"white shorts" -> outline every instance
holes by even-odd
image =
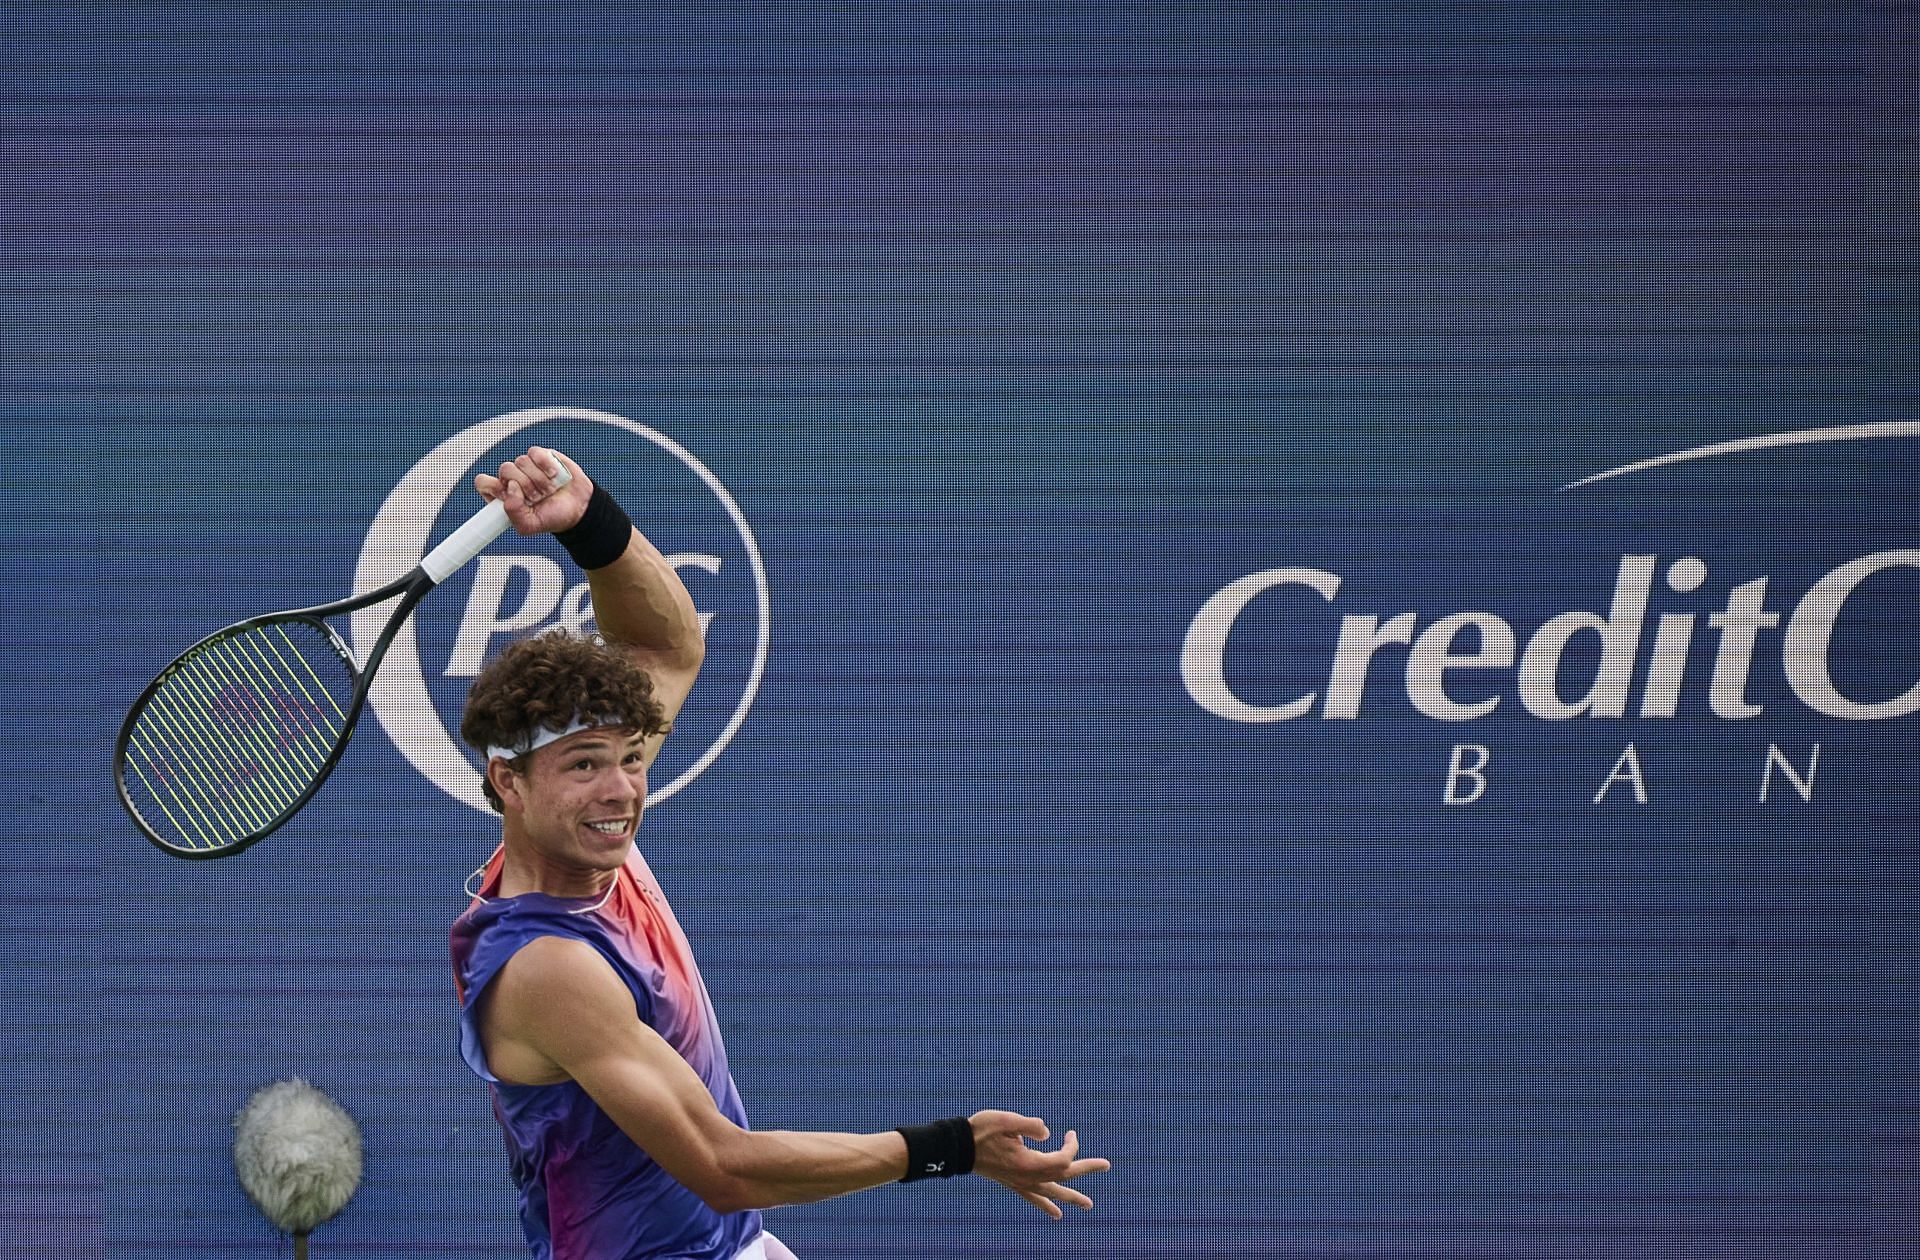
[[[797,1260],[796,1256],[772,1234],[764,1232],[736,1254],[735,1260]]]

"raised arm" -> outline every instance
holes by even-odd
[[[673,1048],[639,1019],[630,992],[592,946],[575,940],[545,936],[524,946],[497,976],[482,1012],[483,1037],[494,1074],[530,1085],[572,1078],[667,1172],[721,1213],[815,1201],[902,1179],[907,1170],[907,1144],[901,1133],[754,1132],[740,1129],[719,1111],[701,1080]],[[1060,1149],[1045,1152],[1026,1145],[1028,1137],[1044,1141],[1048,1130],[1040,1120],[1002,1111],[981,1111],[970,1117],[975,1149],[974,1171],[1002,1183],[1057,1220],[1062,1202],[1090,1210],[1093,1201],[1061,1183],[1108,1167],[1108,1160],[1077,1158],[1077,1137],[1069,1131]]]
[[[556,533],[586,568],[596,623],[602,638],[626,651],[650,676],[656,698],[669,720],[681,709],[704,661],[704,640],[691,596],[666,558],[639,530],[632,527],[604,489],[596,498],[595,485],[579,465],[560,452],[537,446],[501,466],[498,476],[478,475],[474,487],[486,499],[502,498],[510,522],[520,534]],[[567,486],[555,489],[552,468],[563,463],[573,478]],[[648,741],[645,754],[649,763],[658,750],[661,736]]]

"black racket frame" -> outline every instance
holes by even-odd
[[[408,573],[370,592],[327,603],[256,616],[226,626],[202,638],[179,654],[148,683],[123,719],[114,747],[114,778],[119,802],[147,840],[171,856],[192,860],[216,859],[240,853],[283,826],[317,794],[345,753],[367,699],[375,673],[405,620],[437,582],[418,564]],[[127,747],[135,725],[150,700],[177,667],[213,641],[262,625],[299,620],[317,627],[340,654],[354,676],[354,685],[342,728],[323,763],[303,792],[266,824],[231,843],[210,848],[182,848],[158,834],[133,803],[126,785]],[[401,597],[363,665],[356,662],[350,648],[323,618],[351,612],[397,597]]]

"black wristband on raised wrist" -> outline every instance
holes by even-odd
[[[898,1127],[907,1144],[907,1170],[901,1181],[908,1182],[931,1178],[964,1175],[972,1171],[976,1157],[970,1119],[960,1116],[921,1125]]]
[[[579,567],[585,570],[597,569],[612,563],[625,553],[631,539],[632,526],[629,518],[602,485],[596,483],[583,516],[575,526],[554,535]]]

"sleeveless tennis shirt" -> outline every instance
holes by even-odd
[[[476,1002],[511,957],[532,939],[553,935],[587,942],[605,958],[632,992],[638,1015],[692,1065],[724,1115],[744,1129],[747,1120],[730,1072],[714,1011],[687,941],[649,869],[636,850],[618,873],[607,900],[559,898],[536,893],[496,898],[503,855],[497,852],[486,868],[478,898],[452,927],[451,951],[460,1004],[460,1052],[470,1068],[488,1082],[520,1196],[520,1221],[537,1260],[729,1260],[762,1231],[759,1212],[717,1213],[650,1159],[575,1082],[530,1086],[501,1081],[488,1070],[476,1020]]]

